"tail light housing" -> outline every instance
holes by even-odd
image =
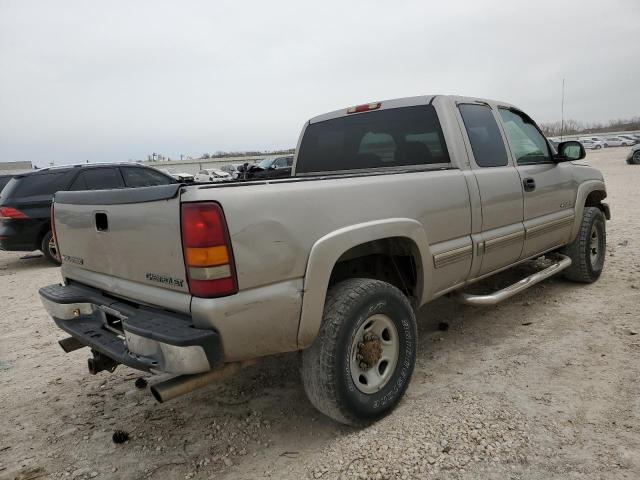
[[[181,207],[181,228],[184,258],[190,293],[195,297],[212,298],[226,296],[234,294],[238,292],[236,269],[230,239],[224,214],[220,205],[215,202],[196,202],[192,203],[183,203]]]
[[[51,205],[51,215],[50,213],[51,221],[51,227],[52,237],[56,248],[56,252],[58,252],[59,260],[62,258],[57,240],[57,237],[55,223],[55,205],[53,202]]]
[[[6,218],[9,219],[28,219],[29,217],[25,214],[19,210],[12,207],[0,207],[0,219]]]

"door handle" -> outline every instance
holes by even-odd
[[[536,187],[534,178],[525,178],[523,181],[524,190],[527,192],[534,191]]]

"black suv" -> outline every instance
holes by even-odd
[[[155,169],[141,165],[130,164],[86,164],[73,166],[53,167],[14,176],[0,193],[0,250],[15,251],[26,251],[41,250],[47,259],[56,264],[60,263],[52,236],[50,224],[50,210],[53,195],[58,191],[75,190],[94,190],[163,185],[177,183],[175,179]]]
[[[246,178],[248,180],[267,179],[289,177],[292,171],[293,156],[284,156],[286,157],[281,157],[263,160],[254,165],[248,166]],[[242,179],[242,174],[238,177]]]
[[[5,186],[6,186],[13,176],[14,175],[0,175],[0,191],[1,193],[4,187]]]

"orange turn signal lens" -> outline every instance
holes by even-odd
[[[228,264],[229,262],[229,256],[227,248],[225,245],[201,248],[191,247],[186,247],[187,266],[201,267],[214,266]]]

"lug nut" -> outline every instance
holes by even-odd
[[[369,366],[366,362],[360,362],[359,366],[360,366],[361,369],[366,370],[370,367]]]

